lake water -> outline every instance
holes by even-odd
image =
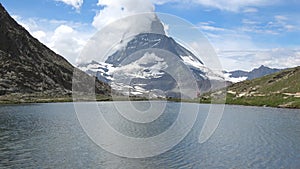
[[[147,168],[151,169],[184,168],[273,168],[300,168],[300,110],[281,109],[238,106],[226,106],[223,116],[218,128],[209,140],[203,144],[199,144],[197,140],[208,110],[209,105],[202,105],[195,124],[189,134],[177,145],[170,150],[164,153],[154,157],[135,159],[120,157],[112,154],[104,150],[93,142],[86,134],[83,130],[78,120],[72,103],[53,103],[47,104],[5,105],[0,106],[0,168],[4,168],[8,167],[15,168],[101,168],[116,169],[114,168],[138,169]],[[155,121],[153,125],[149,126],[145,125],[133,126],[124,121],[119,121],[115,124],[113,118],[119,118],[112,109],[107,109],[106,117],[116,129],[127,135],[144,137],[148,137],[159,134],[164,128],[168,128],[176,118],[176,113],[169,112],[160,119],[166,121],[162,123]],[[179,103],[167,102],[169,107],[176,107]],[[109,107],[111,103],[98,103],[103,106]]]

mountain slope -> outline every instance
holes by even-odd
[[[262,65],[258,68],[254,69],[253,70],[248,72],[249,71],[244,71],[240,70],[227,72],[225,71],[224,73],[226,77],[226,79],[230,81],[235,83],[238,82],[246,80],[251,80],[257,78],[258,78],[274,73],[281,71],[283,69],[275,69],[267,67]]]
[[[232,104],[252,105],[263,106],[281,107],[296,108],[300,108],[300,66],[295,68],[287,69],[280,72],[262,77],[257,79],[249,80],[242,82],[234,84],[228,88],[227,99],[227,103]]]
[[[16,101],[21,97],[26,100],[23,102],[30,101],[26,96],[49,98],[54,97],[70,96],[72,92],[72,80],[74,67],[63,58],[52,51],[33,37],[20,25],[11,17],[0,3],[0,80],[0,91],[1,101],[5,100],[8,101],[12,99]],[[96,82],[96,92],[108,95],[108,91],[111,89],[105,83]],[[88,76],[82,73],[82,76]],[[13,97],[8,97],[10,95]]]

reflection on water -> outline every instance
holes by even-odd
[[[201,105],[200,111],[197,121],[189,135],[179,144],[169,151],[165,153],[155,157],[143,159],[134,159],[122,158],[111,154],[103,150],[95,144],[86,136],[78,122],[74,108],[72,103],[57,103],[52,104],[41,104],[0,106],[0,167],[26,168],[126,168],[130,169],[135,168],[211,168],[300,168],[300,110],[294,110],[266,108],[235,106],[226,106],[223,118],[219,127],[211,138],[206,142],[202,144],[197,144],[198,137],[209,107],[208,105]],[[114,124],[114,118],[122,118],[111,109],[107,109],[106,118],[120,131],[128,135],[141,136],[149,136],[157,134],[174,122],[174,118],[177,116],[177,112],[162,115],[161,120],[165,122],[145,127],[141,125],[137,126],[130,125],[127,121],[122,120]],[[168,103],[168,106],[177,106],[176,103]],[[102,104],[112,104],[110,103],[99,103]],[[140,105],[139,109],[144,110]]]

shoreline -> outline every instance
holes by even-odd
[[[10,100],[0,100],[0,106],[5,105],[19,105],[28,104],[57,103],[70,103],[77,102],[79,101],[74,101],[72,97],[58,97],[54,98],[40,98],[28,99],[24,99],[16,100],[18,99]],[[78,102],[94,102],[92,101],[101,102],[124,101],[159,101],[164,99],[156,99],[136,98],[136,97],[128,99],[129,98],[123,98],[123,97],[112,99],[111,97],[105,96],[107,97],[99,97],[98,96],[96,100],[83,100]],[[271,108],[292,109],[299,109],[300,111],[300,107],[278,106],[258,105],[252,104],[254,105],[246,104],[242,104],[232,103],[226,102],[225,105],[248,106],[246,107],[262,107]],[[163,101],[175,102],[190,103],[207,104],[211,104],[211,102],[207,101],[201,101],[200,99],[194,100],[184,100],[176,99],[172,98],[174,99],[166,99]],[[213,103],[216,104],[223,104],[221,103]]]

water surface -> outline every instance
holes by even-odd
[[[15,168],[122,168],[130,169],[137,168],[157,168],[161,169],[168,168],[282,168],[300,168],[300,110],[235,106],[226,106],[224,114],[219,126],[211,138],[206,142],[202,144],[198,144],[198,137],[202,126],[206,116],[209,105],[201,105],[200,111],[198,115],[197,121],[192,130],[183,141],[172,149],[158,156],[142,159],[132,159],[119,157],[105,151],[95,144],[84,132],[79,123],[72,103],[53,103],[47,104],[9,105],[0,106],[0,168],[10,167]],[[114,109],[107,109],[105,116],[117,130],[127,135],[138,137],[149,137],[160,133],[174,122],[177,116],[177,112],[169,112],[161,116],[158,121],[152,123],[156,125],[133,125],[124,120],[114,121],[121,118]],[[167,106],[172,107],[179,106],[178,103],[169,102]],[[107,102],[98,104],[108,108],[112,103]]]

